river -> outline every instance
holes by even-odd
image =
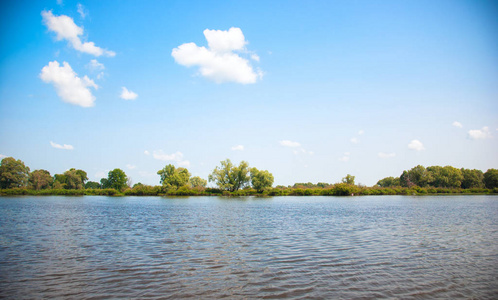
[[[157,197],[0,197],[0,298],[16,299],[35,298],[131,298],[150,299],[185,298],[208,299],[216,298],[245,299],[259,298],[320,299],[358,299],[391,298],[396,299],[459,298],[498,299],[498,196],[459,196],[414,196],[226,198],[212,197],[165,198]]]

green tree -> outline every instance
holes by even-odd
[[[158,175],[160,175],[160,182],[164,187],[169,188],[178,188],[187,185],[191,176],[187,169],[181,167],[176,169],[174,165],[169,164],[162,169],[157,172]]]
[[[355,185],[355,176],[353,176],[349,174],[347,174],[346,177],[342,178],[342,183],[350,184],[351,185]]]
[[[473,169],[466,169],[462,168],[461,171],[463,178],[461,185],[461,187],[465,189],[474,188],[480,188],[484,187],[484,175],[482,171],[481,170]]]
[[[106,181],[105,183],[107,187],[105,188],[112,188],[117,190],[121,190],[125,188],[127,185],[127,181],[128,179],[125,173],[125,172],[120,169],[116,168],[108,173],[107,183]]]
[[[429,166],[426,170],[430,175],[427,184],[434,187],[439,187],[454,188],[461,187],[461,183],[463,179],[463,176],[461,170],[450,166],[440,167],[442,166]]]
[[[12,157],[8,157],[1,160],[0,166],[0,188],[4,189],[9,188],[14,188],[25,187],[28,182],[30,169],[20,160],[16,160]]]
[[[207,180],[201,178],[197,176],[195,177],[190,178],[189,183],[190,186],[194,188],[205,188],[207,184]]]
[[[251,185],[252,183],[253,188],[257,190],[258,192],[262,192],[264,190],[272,187],[274,181],[274,177],[273,176],[269,171],[265,170],[259,170],[255,168],[251,168],[250,171]]]
[[[400,182],[401,186],[406,187],[413,187],[411,186],[416,185],[422,187],[423,187],[427,186],[430,181],[431,183],[431,173],[427,171],[428,170],[424,167],[420,165],[419,165],[407,171],[404,171],[402,175],[400,177]]]
[[[49,189],[51,186],[53,182],[53,178],[48,171],[44,170],[36,170],[32,172],[31,172],[29,176],[28,185],[29,188],[34,190]]]
[[[102,178],[100,181],[100,185],[102,189],[107,189],[111,188],[111,186],[109,180],[106,178]]]
[[[83,189],[86,181],[88,180],[87,173],[84,171],[71,168],[71,169],[65,172],[64,171],[65,181],[65,188],[68,189]]]
[[[101,188],[101,184],[97,182],[91,181],[87,181],[85,185],[85,189],[99,189]]]
[[[247,186],[250,181],[249,171],[249,167],[247,162],[243,161],[238,166],[234,166],[230,160],[226,159],[225,161],[221,161],[221,166],[215,168],[209,176],[209,181],[214,183],[221,189],[233,192],[238,190]]]
[[[497,188],[498,186],[498,170],[496,169],[488,169],[484,174],[484,183],[486,187],[486,188],[490,189]]]
[[[400,186],[400,179],[399,177],[393,178],[395,177],[387,177],[378,181],[377,184],[380,187],[393,187]]]

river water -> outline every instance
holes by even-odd
[[[142,299],[193,298],[229,298],[352,299],[401,298],[405,299],[452,298],[498,299],[498,196],[435,196],[420,197],[402,196],[231,198],[205,197],[175,198],[147,197],[95,197],[0,197],[0,298],[16,299],[33,298],[138,298]]]

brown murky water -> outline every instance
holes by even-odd
[[[117,298],[161,299],[174,298],[229,298],[352,299],[401,298],[405,299],[454,298],[498,299],[498,196],[372,197],[308,197],[240,198],[231,199],[211,197],[184,198],[38,197],[0,197],[0,298],[16,299],[33,298],[72,298],[76,299]]]

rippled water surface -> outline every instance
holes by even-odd
[[[372,197],[319,197],[219,198],[211,197],[177,198],[143,197],[139,198],[81,197],[0,197],[0,298],[120,298],[296,298],[335,299],[405,298],[459,298],[498,299],[498,196]]]

